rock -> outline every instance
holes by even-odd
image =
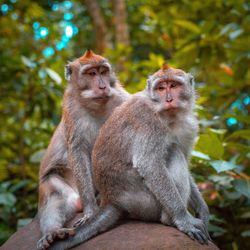
[[[165,226],[161,224],[140,222],[141,221],[123,221],[117,226],[107,232],[93,238],[81,245],[74,248],[76,250],[143,250],[150,250],[154,249],[161,250],[218,250],[218,249],[214,244],[210,242],[209,245],[202,245],[195,241],[194,241],[184,234],[176,229],[172,227]],[[1,250],[36,250],[36,244],[41,235],[39,229],[38,220],[34,219],[30,224],[20,229],[14,234],[10,238],[1,248]]]

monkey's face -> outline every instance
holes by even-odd
[[[66,66],[66,78],[69,82],[75,89],[79,95],[81,99],[86,100],[94,101],[94,102],[102,104],[107,102],[112,95],[113,91],[111,90],[115,83],[115,78],[112,73],[110,64],[106,61],[98,63],[94,63],[82,64],[78,62],[73,62]]]
[[[85,99],[89,98],[97,102],[99,102],[103,103],[107,102],[110,97],[112,93],[111,89],[113,86],[112,76],[111,69],[110,65],[107,63],[102,63],[104,64],[92,65],[86,65],[82,66],[79,72],[79,76],[78,81],[77,83],[81,91],[81,97]]]
[[[175,112],[183,111],[192,109],[195,95],[193,85],[193,78],[191,75],[179,70],[177,70],[170,68],[170,69],[158,72],[149,79],[148,84],[148,88],[150,91],[150,95],[153,101],[157,102],[159,111],[167,111],[172,113]]]
[[[105,58],[101,56],[96,54],[92,50],[87,50],[83,56],[68,64],[65,68],[65,76],[69,83],[71,85],[82,101],[86,101],[92,103],[92,101],[102,104],[107,102],[112,95],[113,91],[112,91],[116,81],[111,66]]]

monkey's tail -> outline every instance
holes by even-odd
[[[83,225],[76,229],[76,234],[73,236],[66,239],[57,241],[51,245],[50,250],[64,250],[69,249],[84,242],[97,235],[108,230],[109,229],[114,226],[122,215],[122,210],[112,205],[110,205],[103,208],[99,211],[97,215],[88,221]]]

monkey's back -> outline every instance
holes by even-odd
[[[138,132],[143,133],[143,129],[147,127],[140,124],[143,119],[147,124],[148,116],[145,117],[145,105],[149,112],[152,112],[142,96],[138,98],[138,95],[132,97],[126,102],[116,109],[102,127],[96,140],[92,153],[92,165],[95,182],[95,184],[100,193],[102,198],[107,197],[111,198],[117,194],[120,189],[126,190],[127,184],[128,181],[132,181],[132,176],[134,177],[134,171],[132,168],[132,160],[133,154],[132,150],[133,146],[132,144]],[[144,109],[144,112],[139,111]]]

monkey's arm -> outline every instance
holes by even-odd
[[[67,163],[66,142],[64,135],[63,127],[63,123],[61,122],[54,133],[50,143],[43,158],[41,162],[40,168],[40,172],[39,177],[40,175],[40,181],[44,180],[45,175],[47,178],[50,174],[52,170],[52,173],[55,169],[58,170],[64,171],[65,167]]]
[[[68,157],[70,166],[73,170],[81,200],[83,204],[84,210],[84,216],[85,220],[89,218],[98,211],[98,207],[96,201],[95,195],[95,191],[92,177],[91,164],[91,158],[89,150],[90,146],[86,144],[86,143],[82,135],[84,132],[75,130],[70,136],[68,147]]]
[[[187,215],[187,210],[186,210],[183,202],[174,182],[167,169],[165,165],[164,155],[161,153],[162,149],[155,145],[154,149],[150,150],[151,143],[148,143],[148,148],[141,146],[140,149],[146,149],[146,151],[135,154],[137,156],[134,162],[134,165],[137,170],[139,174],[144,180],[144,182],[149,189],[155,196],[161,204],[168,214],[173,215],[173,220],[179,220]],[[175,164],[171,159],[171,165]]]
[[[156,140],[151,141],[144,138],[144,142],[140,139],[140,147],[136,147],[136,152],[134,152],[134,156],[133,163],[139,174],[144,179],[144,183],[153,194],[163,207],[163,209],[172,219],[175,226],[181,231],[189,235],[192,239],[196,239],[203,244],[206,243],[209,238],[208,233],[202,221],[193,217],[187,210],[178,191],[173,179],[168,169],[169,168],[175,169],[179,164],[183,164],[184,155],[183,158],[177,150],[171,152],[172,156],[169,162],[168,168],[166,168],[166,161],[165,163],[166,156],[163,149],[164,143],[161,143],[159,138]]]
[[[189,205],[198,215],[198,216],[203,222],[206,226],[206,227],[208,226],[209,216],[209,210],[207,205],[198,189],[198,188],[193,179],[191,175],[189,178],[191,188],[191,192],[189,201]]]

